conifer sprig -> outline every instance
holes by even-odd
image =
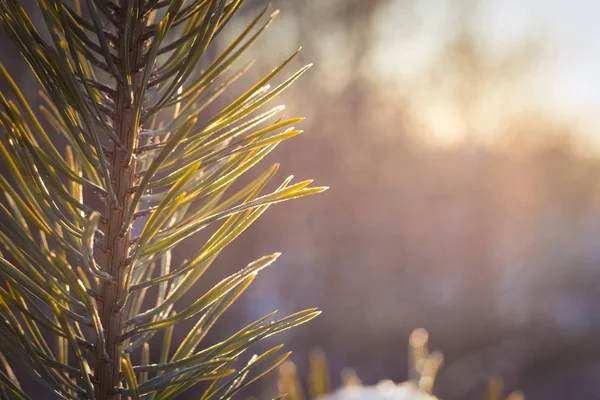
[[[0,0],[0,22],[37,78],[44,105],[35,113],[8,71],[0,63],[0,79],[7,90],[0,94],[0,152],[7,175],[0,177],[0,188],[5,199],[0,206],[0,276],[4,283],[0,287],[0,398],[31,399],[10,364],[15,362],[56,399],[172,399],[200,382],[208,382],[201,399],[228,399],[286,359],[279,346],[253,357],[240,369],[238,359],[254,342],[314,318],[319,313],[314,308],[275,320],[272,313],[207,348],[202,341],[216,321],[250,285],[258,272],[275,261],[279,254],[264,256],[224,279],[186,307],[177,307],[223,250],[274,203],[324,191],[307,181],[293,183],[290,176],[269,192],[278,164],[236,190],[235,182],[284,141],[301,133],[294,126],[302,119],[282,117],[283,106],[264,107],[305,72],[308,65],[284,80],[279,77],[298,51],[226,106],[217,108],[219,97],[250,69],[253,64],[239,65],[239,60],[278,14],[265,7],[214,60],[207,60],[207,49],[240,7],[244,0],[35,0],[46,26],[38,31],[19,0]],[[184,240],[212,226],[213,233],[191,258],[176,266],[171,257]],[[198,322],[172,353],[171,338],[177,323],[194,318]],[[158,332],[164,336],[159,358],[155,358],[148,341]],[[207,66],[202,72],[197,69],[200,62]]]

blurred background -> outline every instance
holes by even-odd
[[[406,380],[408,334],[417,327],[428,329],[433,347],[442,351],[446,359],[437,381],[436,395],[446,400],[481,399],[488,378],[501,376],[508,389],[521,389],[529,399],[600,399],[600,317],[597,311],[600,298],[600,117],[600,39],[596,27],[600,4],[593,0],[556,1],[550,0],[281,0],[273,4],[283,12],[250,54],[259,61],[238,90],[255,82],[302,44],[303,50],[295,67],[314,61],[314,68],[282,96],[289,115],[305,115],[304,134],[279,147],[269,160],[282,162],[281,178],[289,173],[332,187],[327,193],[274,207],[222,255],[207,278],[208,285],[259,257],[279,250],[284,253],[275,266],[264,272],[212,334],[214,341],[277,308],[283,314],[318,305],[323,312],[319,318],[255,348],[286,342],[301,373],[305,373],[308,351],[316,346],[325,349],[335,381],[343,367],[353,367],[365,384],[373,384],[383,378]],[[236,20],[221,34],[212,50],[215,54],[258,13],[267,1],[249,0]],[[38,86],[16,55],[8,66],[33,100]],[[272,374],[247,393],[265,399],[276,394],[276,374]],[[187,332],[175,331],[175,341]],[[198,398],[197,393],[180,398]]]

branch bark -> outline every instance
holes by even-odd
[[[105,235],[105,247],[102,255],[99,259],[100,267],[115,278],[115,284],[101,282],[99,290],[100,298],[99,305],[100,317],[105,331],[108,359],[103,358],[101,354],[97,354],[94,364],[95,396],[97,400],[116,400],[122,397],[114,388],[121,386],[120,352],[121,348],[119,338],[123,332],[123,305],[121,301],[126,297],[126,286],[131,230],[129,225],[123,231],[123,226],[129,222],[124,220],[132,199],[130,188],[135,184],[135,163],[132,157],[133,149],[128,147],[132,142],[135,149],[139,125],[133,102],[139,94],[141,74],[136,70],[142,60],[144,21],[133,21],[131,43],[123,48],[119,47],[119,53],[129,52],[130,60],[131,88],[127,83],[128,72],[122,62],[118,66],[120,75],[117,79],[114,125],[115,134],[124,147],[113,144],[112,153],[112,161],[110,166],[113,188],[119,203],[107,203],[105,215],[107,216]],[[121,46],[121,39],[125,33],[124,22],[118,32],[117,43]],[[122,9],[126,9],[126,4],[122,4]]]

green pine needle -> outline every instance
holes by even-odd
[[[320,313],[313,308],[273,321],[273,312],[209,347],[202,341],[221,315],[247,290],[259,272],[278,258],[278,254],[262,257],[219,282],[186,307],[180,307],[180,299],[191,292],[218,255],[273,204],[320,192],[327,188],[311,186],[311,180],[292,183],[292,176],[268,189],[279,167],[274,164],[252,181],[235,187],[234,183],[283,142],[303,132],[294,127],[302,118],[282,118],[283,105],[263,107],[298,79],[311,66],[306,66],[270,87],[298,55],[297,51],[234,100],[207,115],[254,63],[237,64],[278,15],[265,7],[201,73],[197,66],[216,36],[237,13],[244,0],[36,0],[45,24],[44,34],[38,32],[19,0],[0,0],[0,23],[36,76],[44,104],[36,114],[6,68],[0,64],[0,78],[7,90],[0,94],[0,154],[8,174],[0,177],[0,188],[6,201],[0,207],[0,279],[0,398],[31,399],[34,394],[19,383],[17,372],[26,371],[52,399],[172,399],[201,382],[208,382],[201,399],[228,399],[282,363],[289,355],[278,346],[251,358],[239,369],[239,360],[253,343],[312,319]],[[210,226],[214,232],[191,258],[175,266],[170,256],[182,243]],[[180,343],[171,343],[179,323],[193,318],[197,322]],[[162,336],[162,348],[152,351],[149,341],[156,333]],[[133,225],[142,233],[132,237]]]

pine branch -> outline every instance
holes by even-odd
[[[273,120],[283,109],[282,105],[259,111],[305,72],[308,65],[272,89],[271,82],[292,62],[297,52],[210,118],[199,116],[251,68],[251,61],[230,75],[229,70],[268,27],[278,12],[266,17],[267,6],[205,70],[197,73],[197,64],[242,4],[243,0],[36,0],[51,40],[39,34],[18,0],[0,0],[0,22],[38,78],[44,103],[38,117],[4,67],[0,64],[0,76],[10,90],[0,94],[0,151],[10,176],[0,178],[0,189],[8,201],[0,209],[0,276],[6,284],[0,287],[0,397],[29,398],[9,363],[16,362],[55,398],[113,400],[123,398],[172,399],[202,381],[212,382],[202,395],[204,399],[228,399],[286,359],[279,346],[251,359],[243,369],[233,370],[234,363],[253,343],[314,318],[319,313],[312,308],[269,323],[273,314],[260,319],[213,346],[203,348],[201,342],[215,322],[252,283],[258,273],[277,259],[278,254],[263,257],[224,279],[186,308],[177,307],[183,296],[191,290],[222,251],[274,203],[324,191],[325,187],[310,187],[310,180],[293,184],[289,176],[271,192],[265,190],[274,178],[279,165],[270,166],[262,175],[235,192],[232,185],[283,141],[302,133],[293,127],[301,118]],[[172,267],[170,254],[187,239],[210,226],[218,227],[192,258]],[[180,322],[194,318],[198,322],[172,355],[169,350],[173,333]],[[148,341],[157,333],[164,334],[160,360],[152,360]],[[155,296],[154,306],[143,309],[150,292]],[[132,238],[132,225],[140,223],[141,235]],[[64,139],[69,145],[61,152],[56,138]],[[171,114],[165,123],[158,123],[158,115]],[[97,199],[105,206],[96,211]]]

